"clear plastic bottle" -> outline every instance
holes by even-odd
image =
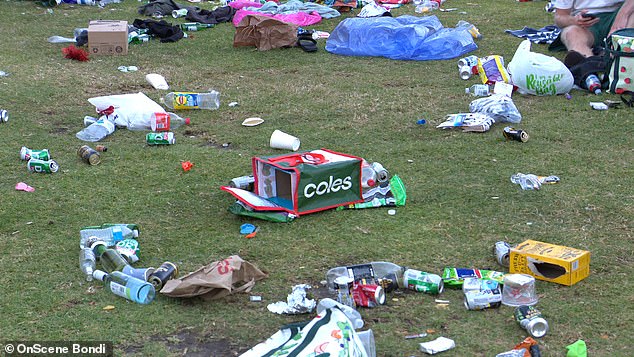
[[[471,34],[474,39],[478,39],[482,38],[482,36],[477,28],[472,24],[466,21],[462,20],[460,20],[456,25],[455,29],[462,29],[466,30]]]
[[[79,266],[82,271],[86,276],[86,281],[92,281],[93,277],[92,275],[96,268],[96,258],[94,252],[89,248],[81,248],[79,256]]]
[[[93,274],[94,278],[103,282],[106,287],[110,289],[112,293],[138,303],[141,304],[149,304],[155,297],[156,293],[153,285],[151,284],[125,274],[119,271],[114,271],[109,274],[100,270],[96,270]]]
[[[170,109],[205,109],[214,110],[219,108],[220,104],[219,98],[220,94],[219,92],[210,89],[209,92],[204,93],[186,92],[173,92],[167,93],[164,99],[164,104]]]
[[[138,230],[136,236],[134,231],[124,225],[115,225],[104,228],[89,228],[80,230],[80,248],[84,248],[88,246],[87,243],[91,237],[92,238],[104,242],[109,247],[116,245],[116,243],[125,239],[134,238],[138,236]]]
[[[102,242],[98,241],[93,243],[91,247],[95,255],[99,260],[102,267],[106,272],[122,271],[125,267],[129,265],[127,260],[116,250],[108,247]]]
[[[470,94],[473,96],[478,96],[480,97],[487,96],[491,95],[491,93],[489,85],[485,84],[475,84],[468,88],[465,88],[465,92],[466,94]]]
[[[165,113],[159,113],[152,113],[150,121],[152,131],[169,131],[177,128],[183,125],[190,125],[190,118],[183,118],[174,113],[169,112]]]
[[[334,281],[337,277],[344,276],[356,279],[362,278],[387,279],[393,280],[394,284],[401,285],[403,273],[406,268],[390,262],[381,261],[349,266],[343,266],[332,268],[326,273],[326,277],[327,285],[330,291],[334,291]],[[388,292],[397,286],[393,286],[392,289],[384,287]]]
[[[586,89],[590,92],[596,94],[594,95],[598,95],[602,93],[601,88],[601,82],[597,75],[595,74],[591,74],[586,77],[584,82]]]
[[[531,174],[515,173],[517,174],[512,175],[510,179],[512,183],[520,185],[523,190],[539,190],[541,187],[541,183],[537,175]]]
[[[111,134],[115,131],[115,124],[109,119],[104,115],[95,122],[86,127],[77,133],[76,132],[76,137],[82,141],[95,142],[99,141]]]
[[[375,186],[377,181],[377,173],[367,161],[363,160],[362,164],[361,181],[362,187],[363,189],[367,189]]]

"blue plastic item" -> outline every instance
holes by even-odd
[[[243,235],[249,234],[253,232],[256,228],[253,224],[245,223],[246,224],[242,224],[240,228],[240,233]]]
[[[464,29],[444,28],[436,16],[419,17],[407,15],[397,17],[348,18],[338,24],[328,38],[325,49],[334,54],[354,56],[380,56],[398,60],[441,60],[459,57],[478,48],[470,33]]]

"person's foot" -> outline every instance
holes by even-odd
[[[569,51],[568,51],[565,57],[563,62],[566,67],[570,68],[580,63],[585,60],[586,57],[584,56],[580,53],[576,51],[572,50],[571,50]]]

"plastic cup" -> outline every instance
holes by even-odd
[[[357,332],[357,334],[362,343],[364,347],[368,357],[376,357],[375,342],[375,341],[372,329],[367,329],[369,330]]]
[[[504,278],[504,282],[502,290],[502,304],[509,306],[534,305],[538,302],[538,297],[535,290],[535,278],[526,274],[506,274]]]
[[[296,151],[300,148],[300,141],[298,138],[291,135],[283,132],[279,130],[275,130],[272,134],[270,138],[270,145],[272,148],[289,150]]]

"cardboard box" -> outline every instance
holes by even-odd
[[[538,279],[557,283],[565,285],[572,285],[585,278],[589,275],[590,256],[590,252],[573,248],[530,240],[527,240],[511,249],[510,258],[510,273],[522,273],[531,275]]]
[[[126,55],[128,52],[128,28],[127,21],[111,20],[93,20],[89,22],[88,33],[88,41],[89,53],[92,55]]]

